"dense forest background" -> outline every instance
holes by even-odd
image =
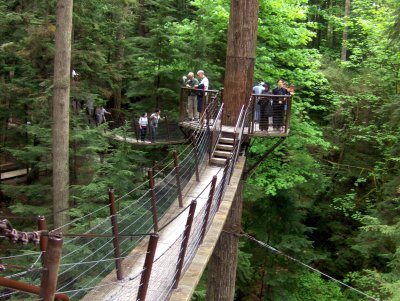
[[[274,84],[280,76],[296,86],[290,135],[282,145],[246,179],[243,230],[274,247],[380,300],[400,300],[400,143],[400,73],[400,3],[395,0],[260,0],[257,56],[254,83],[262,80]],[[172,119],[178,116],[179,87],[188,71],[205,70],[214,90],[223,87],[229,5],[229,0],[162,0],[74,0],[74,6],[71,68],[80,75],[72,81],[71,94],[70,179],[71,184],[70,217],[79,217],[105,202],[107,187],[112,186],[118,191],[126,191],[144,178],[142,167],[164,157],[167,149],[145,152],[122,143],[116,144],[103,135],[104,126],[96,128],[83,110],[76,109],[75,103],[104,105],[113,112],[113,118],[127,122],[116,131],[128,132],[132,121],[144,111],[152,112],[157,106]],[[1,184],[1,210],[19,229],[35,227],[35,215],[46,215],[51,225],[51,110],[56,0],[0,0],[0,84],[1,168],[10,162],[20,168],[29,168],[29,174],[22,183]],[[237,280],[237,300],[367,300],[367,298],[348,290],[288,259],[243,238]],[[257,138],[252,141],[247,160],[253,165],[275,141]],[[205,289],[200,285],[195,298],[204,299]],[[6,252],[5,246],[0,244],[1,254]]]

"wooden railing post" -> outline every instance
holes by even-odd
[[[190,235],[191,229],[193,223],[194,217],[197,201],[193,200],[191,203],[188,217],[183,236],[183,238],[180,251],[176,269],[176,274],[173,288],[176,289],[178,286],[181,275],[188,243]]]
[[[150,236],[150,237],[146,256],[140,283],[141,284],[138,291],[137,300],[144,301],[145,301],[149,284],[153,264],[158,242],[159,236],[156,232]]]
[[[192,136],[192,143],[194,151],[195,163],[196,182],[200,182],[199,169],[199,163],[197,147],[197,140],[195,136]]]
[[[48,243],[45,257],[44,268],[42,272],[40,292],[40,296],[41,300],[46,301],[54,301],[57,286],[59,266],[61,257],[63,240],[60,236],[50,235],[48,239]]]
[[[42,266],[44,265],[45,253],[47,249],[48,240],[48,236],[42,235],[40,235],[40,251],[42,252],[41,256]],[[46,231],[47,229],[47,225],[46,218],[43,216],[38,216],[38,230],[41,231]]]
[[[158,220],[156,204],[156,198],[154,189],[155,187],[153,173],[152,169],[148,171],[149,183],[150,193],[151,197],[150,201],[151,205],[151,209],[153,218],[154,232],[158,232],[159,229],[158,224]]]
[[[174,150],[173,155],[175,168],[175,172],[177,185],[178,195],[179,207],[182,208],[183,206],[183,199],[181,186],[180,175],[180,169],[177,152],[175,151]]]
[[[288,96],[286,106],[287,104],[287,109],[285,113],[286,117],[285,124],[285,134],[288,134],[288,128],[290,123],[291,115],[291,111],[292,97],[289,97]]]
[[[119,234],[117,218],[117,214],[115,202],[115,196],[114,191],[113,189],[109,189],[108,196],[109,194],[109,204],[110,208],[111,220],[113,239],[114,252],[116,271],[118,281],[123,279],[121,260],[121,258],[120,245],[118,235]]]
[[[216,184],[217,180],[217,176],[213,176],[213,177],[207,203],[206,206],[206,210],[204,219],[202,227],[201,238],[200,244],[201,243],[202,243],[204,239],[206,232],[208,222],[211,208],[213,199],[214,197]]]
[[[227,179],[229,167],[231,159],[232,158],[228,158],[226,161],[223,174],[221,185],[221,189],[218,201],[218,208],[219,208],[222,201],[222,197],[224,192]]]

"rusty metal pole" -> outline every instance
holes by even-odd
[[[223,174],[221,185],[221,189],[218,201],[218,208],[219,208],[222,201],[222,197],[224,193],[226,181],[228,176],[228,173],[230,162],[231,159],[229,157],[226,161]]]
[[[57,287],[58,275],[59,268],[62,250],[63,238],[59,236],[50,235],[48,239],[48,243],[46,253],[44,265],[44,269],[42,273],[40,291],[39,297],[44,301],[52,301],[54,300]]]
[[[146,296],[152,270],[152,267],[156,251],[158,239],[159,239],[159,234],[155,233],[150,236],[150,238],[146,256],[140,283],[139,292],[138,290],[137,300],[144,301],[145,301]]]
[[[0,277],[0,286],[2,287],[11,288],[11,289],[20,291],[34,294],[39,295],[40,291],[40,287],[36,286],[26,283],[2,277]],[[67,295],[63,294],[55,294],[55,300],[69,301],[69,297]]]
[[[121,258],[120,245],[118,235],[119,234],[117,218],[117,212],[116,208],[115,199],[114,189],[109,189],[108,193],[109,199],[110,212],[112,229],[113,239],[114,252],[116,271],[118,281],[123,279],[123,277]]]
[[[42,252],[41,256],[42,266],[44,265],[45,252],[46,252],[48,241],[48,236],[42,235],[40,235],[40,251]],[[47,226],[46,219],[44,216],[38,216],[38,230],[41,231],[45,231],[47,230]]]
[[[211,186],[207,203],[205,215],[202,227],[201,238],[200,244],[201,243],[202,243],[204,239],[206,232],[208,222],[211,208],[213,199],[214,197],[216,184],[217,180],[217,176],[213,176],[212,183],[211,181]]]
[[[179,206],[181,209],[183,206],[183,199],[181,186],[180,175],[180,168],[177,153],[178,152],[174,151],[173,154],[175,169],[176,178],[178,194]]]
[[[192,136],[192,141],[194,152],[195,161],[195,165],[196,181],[199,182],[200,182],[199,169],[199,164],[197,148],[197,142],[196,137]]]
[[[154,189],[155,187],[153,174],[152,170],[149,170],[148,172],[149,184],[151,197],[150,201],[151,205],[151,209],[153,218],[154,232],[158,232],[159,229],[158,224],[158,218],[156,204],[156,198]]]
[[[194,199],[191,203],[188,216],[187,221],[184,232],[184,234],[178,259],[176,270],[175,282],[173,287],[175,290],[178,286],[181,275],[188,243],[190,235],[191,229],[193,223],[195,211],[197,203],[198,202]]]

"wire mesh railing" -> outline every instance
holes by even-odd
[[[104,206],[55,230],[59,232],[69,228],[69,235],[64,236],[64,242],[58,278],[57,292],[67,294],[71,300],[78,300],[97,290],[108,290],[107,300],[121,300],[126,288],[130,291],[129,295],[146,296],[146,300],[165,300],[176,286],[182,273],[187,269],[213,220],[230,179],[240,145],[240,139],[236,142],[232,156],[227,162],[226,166],[215,175],[220,179],[218,183],[210,181],[196,199],[207,199],[192,217],[193,226],[189,232],[185,231],[164,251],[158,257],[151,260],[152,268],[146,267],[146,259],[144,268],[131,275],[126,271],[118,276],[118,263],[137,259],[143,256],[149,256],[149,252],[145,253],[132,253],[133,249],[143,242],[144,238],[152,235],[153,231],[163,231],[165,225],[174,220],[177,216],[166,216],[167,211],[174,206],[183,207],[175,201],[183,197],[182,190],[193,179],[196,173],[202,173],[208,162],[209,145],[212,141],[210,127],[217,119],[219,110],[214,110],[215,104],[210,103],[205,110],[205,122],[201,122],[198,129],[192,134],[192,145],[185,148],[181,153],[177,154],[175,164],[174,160],[163,162],[161,170],[152,175],[153,187],[149,181],[115,199],[113,193],[109,195],[110,204]],[[102,281],[116,269],[118,281]],[[30,277],[29,282],[39,284],[40,271]],[[179,210],[179,215],[185,214],[189,207]],[[9,291],[2,291],[0,297],[8,296]],[[112,208],[113,201],[117,209],[113,213]],[[182,257],[184,240],[186,249]],[[215,96],[215,102],[221,101]],[[23,280],[17,274],[16,279]],[[241,132],[244,126],[241,122]],[[162,226],[157,225],[162,220]],[[148,290],[143,293],[145,286]],[[151,273],[147,280],[147,273]],[[116,254],[117,244],[119,250]]]

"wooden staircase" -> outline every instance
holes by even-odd
[[[232,154],[234,147],[234,138],[224,137],[221,135],[218,140],[216,146],[216,147],[212,155],[210,160],[210,164],[221,166],[224,166],[226,161]]]

